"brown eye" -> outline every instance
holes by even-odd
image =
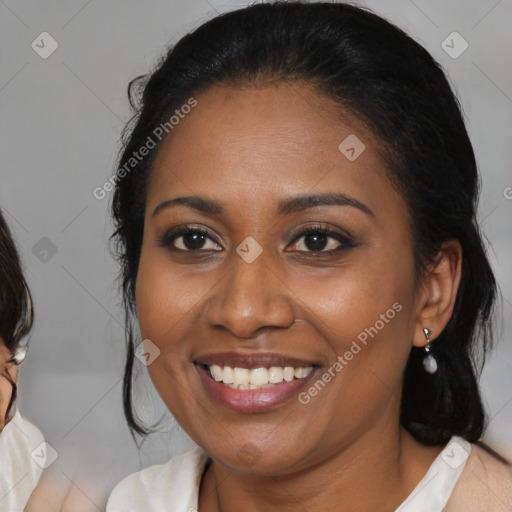
[[[309,227],[300,232],[294,239],[294,247],[298,252],[327,253],[334,252],[344,248],[354,247],[354,243],[346,236],[342,234],[327,228],[320,226],[315,227]],[[300,243],[296,241],[303,239],[304,241]]]
[[[215,242],[209,232],[203,229],[188,227],[183,227],[177,230],[172,230],[165,235],[162,239],[158,240],[159,245],[173,250],[187,252],[208,251],[213,250],[218,251],[223,249]],[[210,242],[210,246],[208,246],[208,242]]]
[[[183,245],[182,249],[191,250],[202,249],[207,239],[206,236],[201,233],[193,232],[189,232],[179,237],[174,239],[174,243],[181,238],[182,240],[181,246]]]
[[[303,236],[304,239],[303,246],[305,246],[308,251],[318,252],[326,249],[326,246],[333,245],[332,243],[329,245],[330,237],[322,233],[310,233]],[[336,242],[334,244],[336,247]]]

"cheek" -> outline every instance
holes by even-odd
[[[7,407],[11,398],[12,392],[12,385],[3,374],[0,374],[0,429],[4,428],[3,427],[5,415],[7,411]]]
[[[152,339],[157,345],[165,340],[169,341],[178,336],[180,328],[191,321],[198,313],[197,307],[204,292],[197,279],[191,280],[185,269],[181,271],[170,264],[164,251],[152,251],[143,249],[136,284],[136,298],[138,318],[142,337]]]
[[[403,371],[411,346],[411,339],[414,322],[413,300],[414,290],[414,267],[412,257],[405,249],[371,250],[373,257],[365,257],[362,253],[351,265],[339,270],[337,274],[313,282],[310,277],[303,277],[301,298],[307,303],[310,318],[332,350],[331,369],[336,376],[332,381],[333,387],[338,390],[331,397],[336,400],[341,395],[352,407],[356,404],[384,403],[392,391],[399,392]]]
[[[194,305],[197,301],[194,292],[187,287],[180,272],[172,271],[164,251],[155,251],[143,246],[136,283],[136,294],[137,313],[141,336],[143,340],[149,339],[159,350],[158,354],[147,370],[155,388],[173,415],[184,424],[188,424],[182,415],[188,409],[183,397],[190,394],[175,391],[185,388],[189,362],[180,339],[184,337],[186,324],[190,324],[190,316],[194,314]]]
[[[406,330],[409,323],[402,320],[409,316],[408,310],[413,294],[414,271],[412,257],[405,251],[387,251],[373,248],[368,251],[372,256],[362,253],[353,256],[346,267],[338,269],[319,279],[304,275],[301,282],[297,284],[297,289],[301,289],[301,298],[322,321],[319,325],[325,325],[325,336],[328,340],[334,336],[339,340],[355,339],[362,332],[376,324],[379,331]],[[393,308],[394,303],[401,305]],[[399,315],[397,309],[401,310]]]

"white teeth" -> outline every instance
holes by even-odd
[[[271,367],[268,371],[268,382],[276,384],[282,382],[283,378],[283,369],[279,367]]]
[[[243,385],[248,385],[249,383],[249,370],[245,368],[242,368],[236,367],[232,370],[234,370],[233,381],[234,384],[238,386]]]
[[[234,382],[234,372],[233,368],[229,367],[224,367],[223,372],[223,376],[222,381],[227,384],[233,384]]]
[[[266,368],[254,368],[256,369],[251,369],[249,373],[250,384],[257,385],[261,385],[266,384],[269,382],[268,371]]]
[[[285,380],[288,382],[292,381],[294,378],[294,368],[292,367],[285,367],[283,373],[284,380]]]
[[[223,379],[223,372],[222,368],[218,365],[215,365],[215,364],[210,367],[211,374],[215,381],[222,381]]]
[[[274,367],[266,368],[262,367],[250,369],[237,367],[222,366],[214,364],[209,366],[211,375],[214,380],[218,382],[222,382],[230,388],[243,390],[267,388],[272,387],[284,381],[288,382],[306,377],[313,371],[313,367]]]
[[[312,367],[299,367],[294,370],[295,377],[298,378],[302,378],[306,377],[311,373],[312,369]]]

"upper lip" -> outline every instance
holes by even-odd
[[[251,369],[262,367],[302,367],[319,366],[314,362],[305,360],[280,354],[272,353],[255,353],[245,354],[234,352],[224,352],[220,353],[213,353],[200,356],[194,359],[194,363],[209,366],[215,364],[221,366],[237,367]]]

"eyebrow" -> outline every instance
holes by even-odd
[[[341,193],[327,193],[325,194],[297,196],[283,200],[278,203],[277,213],[282,216],[320,206],[350,206],[356,208],[369,215],[375,217],[375,215],[370,208],[363,203],[351,197]],[[164,209],[173,207],[179,205],[184,205],[203,213],[214,215],[222,215],[225,211],[221,203],[215,200],[199,196],[184,196],[164,201],[157,206],[153,212],[152,217],[154,218],[158,213]]]

